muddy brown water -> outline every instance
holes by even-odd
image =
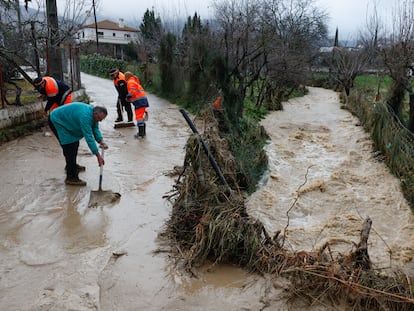
[[[171,206],[161,197],[171,190],[174,180],[164,174],[183,162],[185,142],[191,133],[177,106],[151,95],[146,139],[135,140],[136,128],[114,129],[116,93],[111,81],[82,74],[82,79],[92,103],[106,106],[109,110],[109,117],[100,124],[109,148],[105,154],[102,188],[123,194],[119,201],[95,208],[87,208],[90,192],[98,188],[99,168],[83,140],[80,147],[79,163],[88,167],[81,177],[89,183],[83,188],[64,185],[64,160],[56,140],[48,128],[0,146],[1,187],[0,194],[0,310],[279,310],[333,310],[315,306],[311,309],[288,301],[287,282],[250,274],[243,270],[227,265],[208,266],[197,271],[198,278],[192,278],[173,266],[165,252],[156,252],[161,248],[156,238],[169,216]],[[402,266],[410,261],[413,254],[414,222],[410,211],[399,190],[398,181],[388,173],[384,165],[372,157],[369,138],[349,113],[340,109],[336,94],[331,91],[311,88],[310,96],[285,104],[285,111],[272,113],[263,123],[273,139],[267,148],[271,165],[262,186],[249,200],[248,209],[252,216],[259,218],[270,232],[286,227],[286,215],[299,185],[303,183],[306,170],[310,167],[305,188],[297,203],[290,211],[288,237],[291,248],[309,250],[332,238],[356,241],[363,217],[371,216],[375,232],[370,235],[370,254],[375,264],[381,267]]]
[[[316,250],[328,241],[334,252],[344,253],[351,250],[360,240],[360,231],[363,220],[369,216],[373,222],[369,240],[369,254],[375,268],[386,269],[393,267],[402,267],[411,261],[414,255],[414,219],[407,202],[400,191],[399,180],[389,173],[388,168],[379,159],[373,151],[369,134],[364,132],[357,119],[346,110],[339,109],[337,94],[327,90],[311,87],[309,95],[285,104],[283,112],[273,114],[262,123],[270,134],[272,142],[266,147],[270,162],[269,172],[265,178],[265,185],[249,199],[249,213],[262,221],[270,232],[285,228],[289,245],[296,250]]]

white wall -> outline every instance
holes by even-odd
[[[103,43],[120,44],[127,44],[132,41],[136,42],[138,39],[138,33],[127,31],[123,31],[103,29],[98,29],[98,38],[99,42]],[[96,41],[96,30],[91,28],[85,28],[80,30],[78,34],[78,38],[80,42]]]

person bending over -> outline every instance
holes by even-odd
[[[140,83],[139,79],[134,75],[130,72],[128,70],[125,74],[125,78],[127,82],[127,87],[128,93],[126,96],[126,100],[134,105],[135,109],[135,115],[137,123],[138,129],[138,133],[134,136],[137,138],[142,137],[142,138],[146,136],[146,132],[145,115],[146,109],[149,105],[146,93],[144,89]]]
[[[40,93],[40,97],[44,100],[48,100],[44,110],[46,113],[51,112],[58,107],[72,102],[72,91],[70,87],[61,81],[48,76],[38,77],[33,81],[35,89]]]
[[[123,73],[117,69],[112,69],[108,72],[113,80],[113,82],[118,94],[117,103],[117,118],[115,121],[116,123],[123,122],[123,108],[127,111],[128,123],[133,122],[133,115],[131,105],[130,103],[126,101],[127,85],[125,77]]]
[[[99,128],[99,122],[106,118],[108,113],[106,108],[101,106],[95,106],[80,102],[74,102],[74,103],[56,108],[50,114],[48,119],[49,125],[52,131],[57,138],[62,148],[66,163],[66,177],[65,184],[70,185],[86,186],[86,182],[80,179],[78,175],[83,168],[77,164],[77,157],[79,145],[79,141],[84,138],[91,152],[96,156],[99,166],[104,165],[104,160],[99,152],[97,142],[101,148],[107,149],[108,147],[104,140],[101,132]]]

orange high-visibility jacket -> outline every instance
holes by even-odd
[[[218,96],[214,102],[212,104],[212,108],[215,110],[222,110],[223,108],[221,100],[221,96]]]
[[[114,79],[113,80],[114,85],[118,93],[118,98],[122,100],[123,101],[125,101],[125,99],[127,92],[127,87],[124,73],[118,71],[118,74],[116,78]]]
[[[46,111],[50,110],[50,112],[54,109],[61,105],[71,103],[72,101],[72,90],[66,84],[61,81],[45,75],[42,79],[46,81],[44,89],[41,93],[47,96],[47,103],[45,108],[45,112]]]
[[[134,101],[143,97],[146,97],[147,95],[140,83],[138,78],[134,76],[131,76],[127,81],[128,99],[130,102],[134,102]]]

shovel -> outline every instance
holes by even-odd
[[[100,168],[99,183],[99,187],[97,191],[91,191],[90,196],[88,207],[98,207],[98,205],[105,205],[105,203],[113,203],[118,200],[121,196],[121,194],[116,192],[113,192],[109,190],[104,191],[102,189],[103,169],[103,165],[101,165]],[[103,159],[104,157],[104,148],[101,148],[101,155]]]

